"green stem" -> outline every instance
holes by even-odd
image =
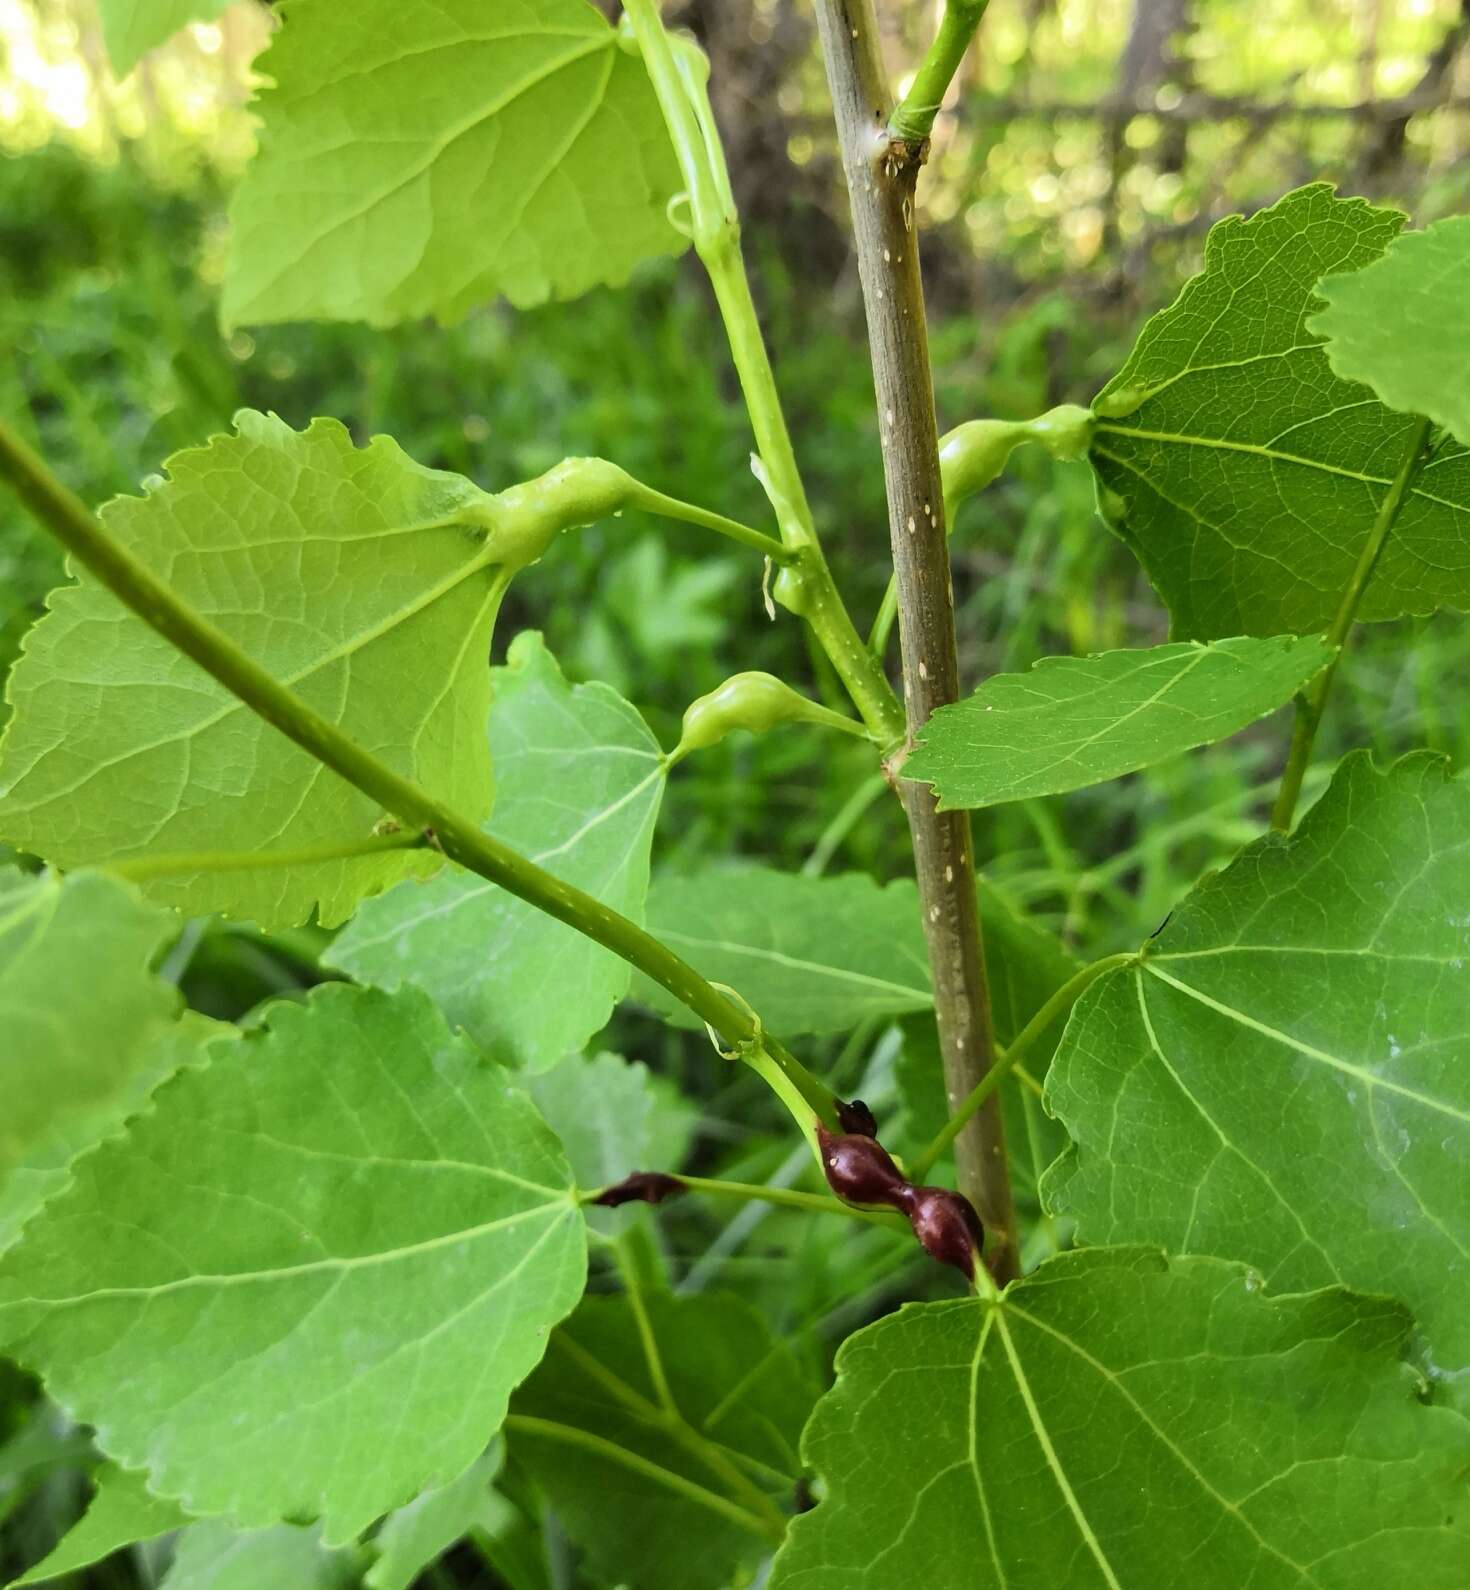
[[[751,1202],[759,1202],[811,1212],[843,1215],[866,1223],[893,1227],[906,1224],[897,1216],[863,1209],[842,1203],[828,1195],[808,1192],[783,1187],[741,1183],[680,1174],[677,1179],[696,1191],[712,1196]]]
[[[743,1529],[779,1544],[785,1537],[784,1519],[778,1522],[759,1517],[725,1497],[590,1431],[533,1416],[513,1414],[504,1419],[504,1428],[583,1450],[627,1469],[725,1518]]]
[[[100,862],[95,865],[129,881],[144,882],[163,877],[201,872],[251,871],[262,868],[296,868],[334,861],[414,849],[435,848],[434,836],[423,829],[342,841],[334,844],[279,851],[167,853]]]
[[[785,566],[795,561],[796,554],[779,540],[722,515],[665,494],[634,480],[627,505],[661,517],[706,528],[758,551],[778,565]]]
[[[927,1148],[917,1156],[908,1169],[911,1180],[919,1182],[950,1146],[968,1121],[989,1098],[1006,1074],[1016,1067],[1037,1041],[1058,1018],[1068,1010],[1091,984],[1110,971],[1135,962],[1140,958],[1136,951],[1107,956],[1081,969],[1048,999],[955,1110],[949,1121]]]
[[[1317,732],[1324,713],[1329,694],[1360,605],[1414,477],[1422,463],[1432,424],[1427,418],[1419,418],[1409,433],[1408,444],[1398,471],[1380,507],[1326,637],[1336,654],[1315,682],[1298,696],[1292,737],[1278,795],[1271,816],[1271,827],[1279,831],[1289,831]]]
[[[732,1460],[725,1448],[691,1424],[679,1409],[663,1371],[662,1361],[640,1293],[633,1291],[627,1294],[635,1315],[657,1402],[651,1401],[566,1332],[554,1338],[559,1348],[576,1362],[584,1373],[640,1420],[661,1431],[741,1496],[754,1514],[764,1518],[771,1527],[784,1531],[785,1519],[773,1502]],[[630,1272],[623,1272],[626,1283]]]
[[[614,1257],[630,1308],[634,1316],[650,1381],[654,1389],[658,1404],[665,1414],[674,1418],[681,1417],[668,1380],[662,1358],[644,1302],[641,1282],[636,1265],[631,1260],[622,1242],[614,1242]]]
[[[693,46],[672,39],[663,26],[658,0],[625,0],[625,19],[636,39],[669,130],[688,194],[692,241],[709,275],[749,414],[766,484],[790,558],[775,584],[775,598],[809,624],[866,724],[885,746],[898,740],[904,732],[903,712],[882,669],[865,647],[837,590],[818,541],[741,254],[739,221],[704,82],[704,64]]]
[[[911,143],[922,142],[928,138],[945,95],[972,40],[989,0],[949,0],[937,34],[917,72],[908,93],[889,118],[888,129],[890,137]]]
[[[833,1095],[782,1046],[763,1035],[756,1015],[718,990],[685,961],[630,920],[486,834],[476,824],[379,761],[272,676],[218,628],[192,608],[117,541],[8,426],[0,420],[0,472],[39,521],[125,605],[263,719],[411,829],[432,829],[440,850],[451,859],[603,945],[660,984],[749,1059],[765,1058],[810,1113],[837,1130]],[[798,1125],[810,1133],[811,1119],[798,1118]]]

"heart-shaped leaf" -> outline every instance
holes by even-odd
[[[1339,1291],[1271,1298],[1244,1268],[1211,1259],[1168,1259],[1152,1249],[1095,1249],[1058,1256],[995,1302],[973,1298],[909,1306],[848,1338],[838,1353],[836,1386],[819,1404],[803,1437],[803,1453],[826,1493],[813,1512],[797,1517],[770,1579],[772,1590],[909,1590],[915,1586],[1010,1590],[1121,1590],[1181,1583],[1293,1590],[1402,1585],[1451,1590],[1470,1576],[1470,1520],[1463,1489],[1470,1425],[1453,1410],[1423,1405],[1401,1360],[1412,1323],[1400,1306]]]
[[[0,1261],[0,1343],[45,1378],[52,1396],[76,1418],[94,1425],[106,1452],[194,1515],[225,1513],[244,1528],[321,1515],[328,1546],[351,1540],[381,1513],[462,1472],[495,1435],[511,1391],[541,1357],[549,1331],[581,1295],[586,1240],[564,1155],[526,1096],[450,1029],[422,994],[386,995],[337,985],[271,1008],[264,1030],[211,1046],[209,1065],[184,1071],[157,1092],[152,1110],[76,1164],[69,1190],[51,1201]]]
[[[1052,1211],[1076,1217],[1083,1242],[1150,1241],[1176,1252],[1211,1253],[1248,1261],[1277,1289],[1298,1290],[1338,1281],[1407,1300],[1447,1369],[1470,1360],[1470,1031],[1470,782],[1448,778],[1440,759],[1418,754],[1382,773],[1361,752],[1346,759],[1329,789],[1291,837],[1267,836],[1196,888],[1149,944],[1139,965],[1107,974],[1077,1003],[1049,1075],[1048,1102],[1077,1143],[1043,1184]]]

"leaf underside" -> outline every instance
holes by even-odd
[[[530,1071],[543,1070],[586,1045],[629,989],[629,964],[589,938],[484,879],[448,870],[428,883],[409,882],[364,905],[325,958],[360,981],[391,988],[407,981],[428,991],[448,1017],[498,1060]],[[512,642],[506,666],[491,671],[494,702],[488,737],[496,772],[496,805],[489,831],[551,872],[637,922],[643,918],[651,843],[665,780],[660,748],[637,711],[604,683],[570,686],[538,634],[526,632]]]
[[[1175,639],[1320,632],[1328,629],[1378,509],[1401,463],[1414,421],[1383,406],[1369,389],[1336,376],[1306,320],[1321,305],[1314,291],[1323,275],[1361,270],[1380,257],[1403,224],[1401,213],[1334,196],[1329,185],[1313,183],[1251,217],[1222,220],[1208,236],[1205,269],[1185,286],[1177,301],[1147,322],[1127,362],[1094,402],[1097,420],[1090,452],[1104,515],[1134,550],[1169,608]],[[1411,488],[1358,612],[1361,620],[1380,620],[1470,605],[1470,449],[1457,443],[1438,454]]]
[[[345,1590],[358,1583],[351,1552],[326,1550],[315,1530],[284,1524],[257,1530],[237,1531],[221,1521],[207,1520],[192,1525],[179,1535],[170,1569],[159,1590],[264,1590],[267,1586],[293,1590]]]
[[[1367,1590],[1391,1584],[1450,1590],[1470,1576],[1470,1514],[1463,1487],[1470,1426],[1452,1410],[1422,1405],[1401,1359],[1411,1322],[1399,1306],[1334,1290],[1305,1297],[1269,1297],[1243,1268],[1212,1259],[1167,1259],[1155,1250],[1115,1249],[1066,1253],[1009,1289],[998,1305],[972,1298],[909,1306],[847,1339],[837,1355],[838,1382],[819,1404],[803,1438],[803,1454],[827,1492],[814,1511],[796,1518],[771,1578],[771,1590],[908,1590],[915,1585],[1004,1590],[1124,1590],[1155,1585],[1251,1586],[1253,1590]]]
[[[756,1010],[770,1032],[785,1035],[844,1031],[869,1017],[897,1015],[931,1007],[932,993],[916,887],[910,880],[881,887],[865,876],[802,877],[760,867],[712,867],[693,875],[658,877],[649,893],[648,929],[710,979],[731,986]],[[662,989],[639,975],[634,984],[636,996],[677,1025],[696,1027],[698,1023]]]
[[[918,747],[904,764],[904,776],[934,785],[941,810],[985,807],[1009,801],[1062,793],[1121,776],[1231,735],[1286,703],[1331,658],[1329,648],[1315,637],[1280,636],[1269,639],[1238,637],[1206,645],[1190,642],[1076,658],[1046,657],[1025,674],[993,676],[964,701],[940,708],[923,727]]]
[[[668,222],[666,208],[682,183],[646,70],[587,0],[366,0],[346,10],[332,0],[298,0],[260,67],[274,82],[260,97],[260,147],[230,207],[233,235],[221,313],[227,324],[312,319],[357,319],[381,326],[429,314],[449,321],[502,293],[520,307],[577,295],[598,284],[618,284],[647,257],[679,253],[688,243]]]
[[[329,984],[300,1004],[273,1005],[264,1032],[212,1046],[208,1065],[184,1071],[157,1092],[152,1110],[74,1165],[71,1187],[48,1205],[0,1262],[0,1343],[44,1377],[52,1396],[77,1419],[94,1425],[103,1451],[195,1515],[227,1514],[242,1528],[322,1516],[329,1546],[351,1539],[383,1512],[462,1472],[494,1436],[511,1390],[539,1360],[549,1331],[581,1295],[586,1241],[561,1149],[524,1095],[450,1030],[421,994],[386,995]]]
[[[1050,1072],[1047,1100],[1077,1144],[1048,1177],[1042,1192],[1054,1212],[1075,1216],[1080,1240],[1093,1243],[1147,1241],[1178,1252],[1211,1253],[1250,1262],[1275,1290],[1299,1290],[1338,1282],[1406,1300],[1444,1368],[1470,1363],[1470,1036],[1470,782],[1448,778],[1441,760],[1419,753],[1380,773],[1365,753],[1355,753],[1292,837],[1263,838],[1195,889],[1150,944],[1141,965],[1108,974],[1078,1001]]]
[[[1369,385],[1387,407],[1428,417],[1465,444],[1470,444],[1470,215],[1444,219],[1423,231],[1400,234],[1380,259],[1353,274],[1330,276],[1319,285],[1318,295],[1327,305],[1308,322],[1308,330],[1325,340],[1325,353],[1336,375]]]
[[[698,1121],[698,1108],[668,1080],[642,1065],[605,1052],[592,1057],[572,1054],[551,1070],[527,1079],[525,1087],[546,1121],[561,1142],[579,1188],[590,1190],[610,1185],[636,1170],[678,1171]],[[584,1215],[592,1229],[608,1236],[626,1229],[640,1214],[639,1206],[627,1205],[620,1208],[584,1207]]]
[[[100,510],[105,527],[181,597],[310,705],[395,769],[473,817],[488,813],[492,789],[484,726],[490,698],[486,654],[503,581],[487,549],[486,494],[461,477],[420,467],[384,436],[357,450],[339,422],[319,419],[299,434],[275,417],[243,410],[234,433],[172,457],[169,479],[142,498],[118,498]],[[0,836],[64,868],[160,852],[295,850],[369,837],[383,810],[262,720],[88,576],[52,594],[49,612],[32,630],[8,686],[15,713],[0,745]],[[197,915],[218,910],[271,927],[299,925],[316,907],[325,926],[341,922],[364,896],[441,858],[403,852],[317,864],[159,878],[143,888],[149,897]]]

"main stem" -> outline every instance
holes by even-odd
[[[914,193],[926,145],[896,139],[887,131],[892,105],[880,57],[872,0],[817,0],[818,25],[848,186],[876,388],[899,608],[908,741],[936,709],[959,698],[958,662],[937,432],[914,213]],[[939,811],[931,787],[903,780],[901,791],[909,821],[931,968],[946,1089],[952,1114],[978,1086],[995,1060],[968,813]],[[1004,1281],[1018,1273],[1017,1237],[999,1097],[992,1093],[955,1139],[958,1185],[975,1205],[994,1243],[993,1272]]]
[[[1336,649],[1332,660],[1314,683],[1298,697],[1290,746],[1271,820],[1272,828],[1283,832],[1290,829],[1317,732],[1359,608],[1413,480],[1423,461],[1432,423],[1427,418],[1420,418],[1409,433],[1401,465],[1383,500],[1344,593],[1326,639]]]
[[[630,920],[484,833],[476,824],[378,760],[295,695],[109,535],[96,518],[9,426],[0,420],[0,472],[39,521],[121,602],[225,687],[247,707],[411,829],[430,830],[444,855],[598,942],[651,977],[742,1052],[744,1059],[769,1079],[779,1078],[783,1098],[804,1107],[834,1130],[839,1126],[831,1093],[782,1046],[764,1034],[755,1015],[703,978],[694,968]]]

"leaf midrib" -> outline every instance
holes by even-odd
[[[476,1240],[495,1231],[507,1229],[550,1214],[557,1219],[577,1206],[567,1197],[471,1227],[396,1248],[355,1256],[333,1256],[293,1266],[227,1273],[196,1273],[152,1286],[126,1287],[105,1287],[63,1298],[17,1297],[0,1301],[0,1311],[30,1307],[57,1311],[102,1300],[139,1298],[147,1301],[170,1294],[206,1288],[220,1288],[287,1281],[311,1274],[337,1274],[399,1262],[439,1249]]]
[[[650,929],[666,941],[695,950],[708,949],[779,965],[790,970],[817,975],[834,981],[855,983],[878,990],[903,994],[928,1004],[932,999],[932,988],[900,984],[869,974],[801,959],[770,948],[705,938],[673,929],[655,926]]]
[[[1394,483],[1391,477],[1376,476],[1273,448],[1267,445],[1125,426],[1099,421],[1094,427],[1094,435],[1107,434],[1166,444],[1247,454],[1344,478],[1366,485],[1388,487]],[[1409,487],[1409,494],[1457,512],[1466,512],[1466,505],[1438,497],[1416,484]],[[1099,448],[1105,458],[1127,468],[1129,462]],[[1312,415],[1311,420],[1322,419],[1322,415]]]
[[[1283,1045],[1310,1059],[1362,1082],[1365,1087],[1392,1092],[1412,1102],[1470,1126],[1470,1114],[1456,1108],[1448,1102],[1380,1076],[1365,1068],[1320,1049],[1233,1006],[1218,1000],[1161,970],[1146,959],[1141,966],[1141,970],[1215,1012],[1272,1041]]]

